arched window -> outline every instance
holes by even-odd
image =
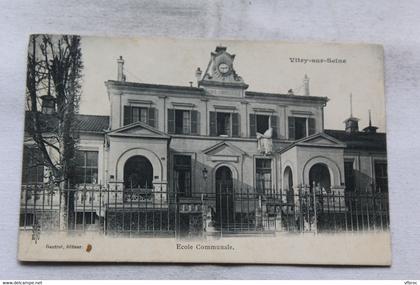
[[[126,188],[153,188],[153,168],[151,163],[146,157],[142,156],[133,156],[127,160],[124,166],[124,184]]]

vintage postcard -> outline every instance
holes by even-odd
[[[391,264],[383,58],[383,47],[378,45],[263,42],[220,40],[187,40],[155,38],[107,38],[64,35],[32,35],[29,40],[28,52],[18,259],[24,261],[119,262],[154,262],[379,265],[386,266]]]

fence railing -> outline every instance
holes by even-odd
[[[43,231],[94,231],[108,235],[153,236],[188,236],[274,234],[281,232],[342,232],[387,230],[389,226],[388,193],[364,192],[327,191],[303,186],[285,191],[266,190],[262,193],[250,187],[238,188],[216,188],[216,192],[202,193],[194,193],[186,197],[173,193],[161,185],[155,185],[151,188],[128,188],[121,184],[115,185],[85,185],[67,188],[38,184],[40,185],[23,185],[21,195],[21,214],[20,223],[21,229],[39,229]]]

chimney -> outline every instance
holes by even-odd
[[[201,69],[198,67],[197,68],[197,69],[195,73],[196,78],[197,82],[197,87],[199,87],[199,83],[201,79],[202,73]]]
[[[359,131],[359,127],[358,125],[359,119],[355,117],[353,117],[352,108],[352,94],[350,94],[350,117],[344,121],[345,125],[345,131],[348,133],[354,133]]]
[[[373,133],[373,134],[377,132],[378,127],[374,126],[372,126],[371,117],[371,110],[368,110],[369,114],[369,126],[364,128],[363,131],[367,133]]]
[[[126,81],[126,77],[124,73],[124,60],[121,55],[117,60],[118,69],[117,74],[117,80],[125,82]]]
[[[304,91],[304,95],[307,96],[311,95],[310,94],[309,83],[309,78],[306,73],[303,80]]]

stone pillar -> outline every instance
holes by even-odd
[[[262,229],[263,227],[263,220],[262,222],[263,215],[263,211],[261,195],[259,195],[258,198],[258,204],[255,210],[255,218],[256,228],[258,229]]]

